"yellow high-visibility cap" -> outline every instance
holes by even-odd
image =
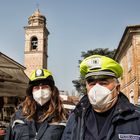
[[[38,69],[34,70],[31,74],[29,78],[30,78],[30,81],[34,81],[38,80],[45,79],[50,76],[52,77],[52,74],[49,70],[45,69]]]
[[[80,67],[80,71],[81,75],[85,77],[86,78],[90,76],[102,76],[100,75],[112,76],[118,78],[122,75],[123,71],[123,70],[120,64],[118,63],[112,59],[108,57],[100,55],[94,55],[90,56],[86,58],[81,62]]]

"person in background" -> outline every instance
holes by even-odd
[[[17,112],[13,116],[5,138],[5,140],[60,140],[62,134],[65,127],[66,117],[67,113],[65,111],[63,107],[62,102],[59,96],[59,91],[55,84],[52,74],[49,70],[45,69],[38,69],[33,71],[30,77],[29,85],[27,89],[27,95],[25,100],[19,107]]]
[[[61,140],[136,140],[140,139],[140,112],[137,107],[130,103],[128,99],[120,90],[120,85],[118,79],[122,75],[123,71],[121,66],[117,62],[110,58],[105,56],[97,55],[93,55],[86,58],[81,62],[80,67],[80,73],[84,76],[86,84],[87,94],[82,98],[69,118],[66,126]]]

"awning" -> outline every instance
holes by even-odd
[[[29,79],[25,73],[24,74],[25,67],[15,61],[7,56],[0,52],[0,96],[25,96],[26,94],[26,90]]]

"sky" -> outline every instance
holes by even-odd
[[[126,27],[130,25],[136,25],[140,24],[140,0],[11,0],[1,0],[0,3],[0,51],[17,62],[24,66],[24,59],[25,37],[24,27],[28,25],[28,17],[32,15],[36,10],[38,6],[41,14],[45,16],[47,20],[47,27],[50,33],[48,40],[48,68],[53,74],[55,81],[57,87],[61,90],[68,91],[69,93],[75,91],[72,81],[78,79],[80,75],[79,70],[79,65],[78,61],[82,60],[81,53],[98,48],[108,48],[111,50],[117,48]]]

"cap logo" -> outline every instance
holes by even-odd
[[[88,60],[87,64],[89,67],[89,69],[94,69],[101,68],[101,58],[95,58]]]
[[[44,73],[42,69],[37,69],[39,70],[36,70],[35,76],[37,77],[44,76]]]

